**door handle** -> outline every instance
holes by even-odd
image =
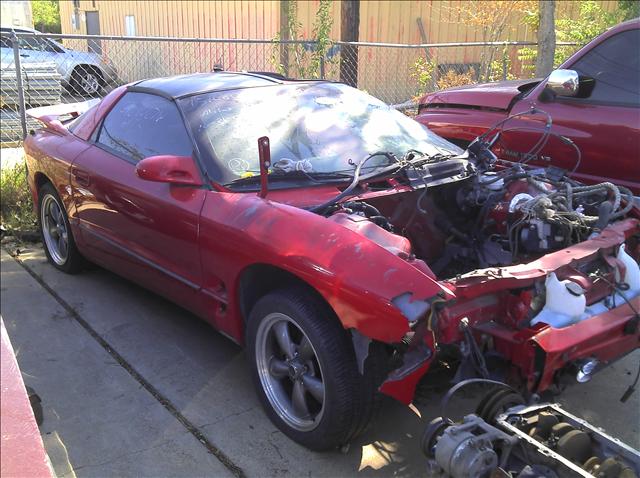
[[[83,171],[76,168],[72,169],[72,173],[77,183],[82,186],[89,186],[90,184],[90,175],[87,173]]]
[[[21,54],[18,56],[25,58],[29,57],[29,55],[27,54]]]

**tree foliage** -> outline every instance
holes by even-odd
[[[621,20],[625,20],[624,21],[640,17],[640,0],[618,0],[618,3],[620,11]]]
[[[463,2],[456,7],[452,7],[461,22],[479,29],[483,42],[495,42],[508,38],[514,29],[517,22],[513,22],[514,18],[518,19],[537,8],[537,2],[533,0],[488,0],[473,2]],[[478,74],[479,81],[489,81],[491,76],[491,66],[498,51],[496,47],[487,46],[482,48],[480,56],[480,66]]]
[[[296,41],[309,40],[309,43],[296,43],[288,45],[284,50],[288,56],[288,72],[281,55],[280,43],[281,34],[275,36],[270,59],[276,70],[280,74],[293,76],[297,78],[320,78],[322,74],[322,64],[330,62],[326,57],[327,53],[332,46],[332,41],[330,37],[333,21],[331,10],[331,0],[320,0],[319,5],[312,28],[312,38],[306,39],[301,36],[302,24],[298,19],[298,9],[296,0],[290,0],[287,4],[287,39]]]
[[[557,41],[577,43],[577,46],[556,46],[554,58],[554,67],[557,67],[569,58],[578,49],[609,28],[624,20],[628,11],[621,7],[628,2],[620,1],[618,10],[611,12],[605,11],[599,2],[592,0],[584,0],[579,3],[579,10],[577,16],[571,17],[566,16],[556,19],[556,33]],[[523,70],[533,74],[537,53],[535,48],[526,47],[518,50],[518,58],[523,64]],[[538,16],[537,7],[523,17],[523,21],[535,30],[538,26]],[[639,2],[634,0],[632,3],[638,4]]]
[[[48,33],[61,33],[61,26],[59,8],[59,2],[56,0],[31,0],[32,13],[34,25],[37,30]]]

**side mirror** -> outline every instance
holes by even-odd
[[[579,76],[577,72],[573,70],[563,69],[558,69],[553,71],[552,71],[547,80],[545,88],[551,91],[557,96],[574,97],[578,95],[579,89]]]
[[[138,162],[136,166],[136,174],[142,179],[150,181],[167,183],[179,185],[200,186],[203,184],[198,170],[192,157],[167,155],[160,155],[146,158]]]

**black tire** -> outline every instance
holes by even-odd
[[[99,97],[105,84],[103,74],[97,67],[89,66],[78,66],[73,70],[71,81],[72,93],[78,94],[87,97]]]
[[[66,273],[73,274],[80,272],[85,267],[86,261],[77,249],[70,226],[67,213],[57,192],[51,183],[46,183],[38,190],[38,224],[43,245],[44,250],[48,260],[54,267]],[[64,260],[54,259],[55,254],[50,251],[43,225],[43,204],[53,200],[56,202],[61,212],[67,234],[67,252]]]
[[[318,451],[336,448],[348,443],[363,428],[362,423],[368,420],[363,413],[371,413],[373,396],[363,393],[364,378],[358,371],[351,338],[328,305],[314,293],[303,287],[292,287],[269,293],[261,298],[251,311],[247,326],[247,350],[252,377],[260,400],[271,421],[285,434],[293,440],[310,449]],[[322,412],[315,419],[315,428],[308,430],[297,429],[281,417],[268,397],[258,371],[259,354],[263,353],[259,342],[264,335],[264,326],[274,314],[287,316],[294,331],[296,327],[306,336],[311,344],[321,372],[324,389]],[[289,378],[279,379],[285,382]]]

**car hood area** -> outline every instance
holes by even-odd
[[[470,85],[449,89],[427,94],[420,101],[420,107],[440,107],[446,105],[460,107],[473,107],[483,109],[509,110],[514,98],[530,89],[541,81],[539,78],[532,80],[518,80]]]

